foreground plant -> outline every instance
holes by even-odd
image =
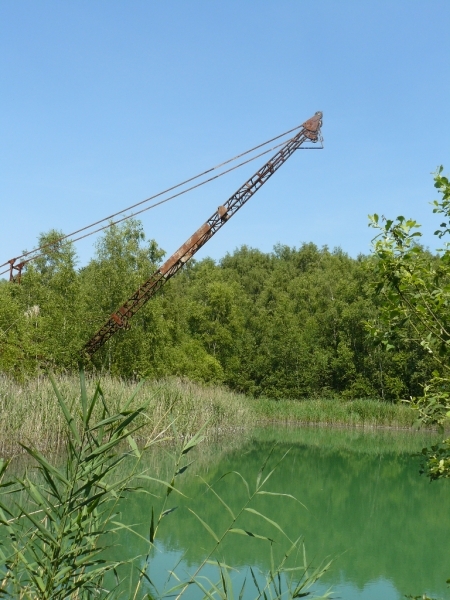
[[[206,487],[230,514],[230,524],[218,535],[198,514],[192,513],[212,536],[213,545],[193,575],[161,592],[156,589],[150,577],[152,556],[156,537],[163,519],[178,507],[169,505],[169,500],[176,494],[184,496],[179,487],[180,478],[190,467],[187,456],[203,438],[201,430],[189,440],[182,440],[173,458],[174,467],[168,482],[158,479],[140,466],[143,452],[162,439],[166,432],[154,434],[140,451],[132,435],[145,424],[145,406],[129,411],[139,386],[120,412],[111,415],[99,384],[89,400],[84,373],[80,371],[80,404],[69,407],[50,376],[67,428],[65,458],[56,465],[33,447],[22,445],[36,466],[36,474],[27,472],[21,477],[6,478],[8,463],[0,461],[0,597],[40,600],[77,600],[121,598],[137,600],[171,596],[179,598],[194,585],[204,598],[229,599],[235,595],[230,573],[233,569],[216,558],[220,546],[227,535],[241,535],[267,541],[272,559],[270,573],[258,574],[250,568],[256,598],[298,598],[310,594],[311,587],[330,565],[326,565],[310,572],[300,539],[291,540],[276,522],[252,508],[251,504],[259,496],[266,494],[294,499],[288,494],[269,492],[264,487],[275,469],[267,472],[268,457],[257,476],[254,488],[238,473],[228,473],[220,478],[235,476],[245,488],[248,496],[243,506],[233,512],[211,485]],[[153,507],[148,515],[149,535],[145,538],[122,521],[121,507],[132,492],[151,493],[138,485],[146,481],[161,486],[160,509],[156,515]],[[254,515],[283,535],[288,544],[279,561],[275,561],[273,549],[275,542],[270,538],[242,528],[236,521],[247,514]],[[115,548],[111,541],[117,533],[126,530],[135,534],[146,543],[146,552],[127,560],[118,560],[106,558],[114,555]],[[211,563],[217,566],[218,579],[214,582],[203,575],[204,566]],[[302,565],[288,566],[288,560],[301,553]],[[176,440],[180,439],[173,422],[171,436]],[[96,408],[101,407],[101,418],[95,422],[93,415],[100,412]],[[242,598],[243,586],[238,595]]]
[[[199,476],[205,487],[205,493],[213,497],[208,502],[216,502],[217,510],[224,510],[228,517],[228,525],[221,531],[216,531],[198,514],[188,506],[187,510],[191,513],[210,536],[211,546],[192,574],[181,578],[177,571],[178,563],[168,573],[168,577],[163,590],[157,589],[151,577],[152,567],[149,553],[143,567],[140,571],[139,582],[132,597],[138,598],[137,592],[145,586],[149,590],[147,598],[174,598],[180,600],[188,589],[194,588],[201,598],[212,600],[223,600],[246,597],[256,599],[291,599],[309,596],[318,600],[329,598],[330,592],[320,596],[314,595],[313,586],[330,567],[331,561],[314,568],[308,563],[304,546],[301,538],[293,539],[282,529],[278,523],[252,506],[259,496],[280,497],[303,505],[290,494],[266,490],[267,484],[278,465],[286,455],[274,466],[269,469],[270,452],[260,469],[253,484],[245,479],[238,471],[231,471],[223,474],[212,485]],[[262,572],[252,567],[247,568],[247,576],[237,590],[233,577],[239,570],[225,563],[220,557],[220,549],[226,538],[233,535],[243,536],[251,540],[261,540],[266,543],[270,558],[270,568],[268,572]],[[186,472],[192,463],[183,464],[183,458],[201,439],[196,436],[173,455],[174,467],[171,483],[163,482],[146,475],[141,477],[163,485],[163,502],[157,518],[152,515],[149,541],[154,539],[159,526],[163,518],[178,508],[175,504],[169,507],[168,500],[173,491],[183,495],[176,487],[176,478],[182,473]],[[235,489],[238,485],[243,487],[246,499],[238,508],[230,506],[215,489],[222,480]],[[245,517],[250,515],[256,517],[260,524],[270,527],[282,539],[278,541],[253,529],[249,530],[245,524]],[[217,579],[204,575],[206,565],[217,566]]]
[[[411,406],[417,411],[419,424],[437,426],[443,430],[450,422],[450,245],[447,240],[450,233],[450,182],[442,173],[444,168],[440,167],[434,176],[435,186],[442,197],[432,203],[434,214],[443,215],[443,221],[434,234],[444,243],[435,256],[418,244],[422,234],[417,230],[421,227],[416,221],[399,216],[396,220],[379,219],[378,215],[371,215],[371,226],[380,231],[374,242],[374,287],[381,300],[379,321],[371,323],[370,328],[375,339],[383,344],[387,351],[413,345],[432,361],[434,369],[425,383],[422,396],[411,399]],[[450,440],[445,440],[442,446],[423,451],[427,462],[423,470],[433,479],[450,476]]]
[[[104,581],[106,573],[116,570],[120,562],[105,560],[102,556],[105,535],[111,528],[115,515],[118,500],[136,488],[131,485],[141,455],[132,436],[142,425],[135,424],[145,407],[131,411],[127,410],[132,398],[126,404],[120,413],[110,414],[99,384],[92,398],[88,399],[83,371],[80,375],[81,390],[80,405],[71,410],[64,400],[51,376],[52,384],[67,425],[66,458],[61,466],[56,466],[34,448],[22,445],[36,466],[37,474],[32,476],[27,472],[3,488],[5,495],[0,506],[0,521],[3,528],[0,552],[1,583],[0,594],[6,597],[61,600],[71,598],[110,597],[104,590]],[[119,466],[126,459],[131,461],[126,475],[120,478],[115,476]],[[102,419],[93,423],[92,415],[97,404],[102,404]],[[119,445],[127,442],[129,450],[117,452]]]
[[[381,219],[375,214],[370,217],[370,225],[380,232],[374,240],[374,271],[375,275],[374,288],[381,298],[380,321],[369,326],[376,340],[384,344],[387,350],[397,349],[403,345],[412,344],[427,354],[433,362],[435,369],[423,386],[423,394],[419,397],[410,399],[411,407],[417,411],[419,425],[435,425],[443,433],[450,422],[450,244],[447,240],[450,233],[450,183],[441,166],[434,175],[435,187],[442,197],[432,203],[434,213],[442,216],[443,221],[434,233],[444,243],[435,256],[418,244],[422,234],[417,230],[421,227],[416,221],[399,216],[396,220]],[[422,470],[432,481],[450,477],[450,437],[438,444],[422,450],[424,461]]]

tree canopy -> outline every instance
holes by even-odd
[[[352,258],[339,249],[319,248],[310,242],[295,248],[279,244],[269,253],[243,246],[216,262],[208,258],[190,263],[133,318],[131,329],[117,334],[95,355],[92,368],[123,377],[160,377],[168,375],[179,375],[208,383],[221,383],[250,395],[277,398],[302,398],[315,396],[376,397],[392,400],[419,394],[421,384],[432,372],[432,362],[428,349],[404,339],[396,354],[388,354],[384,345],[375,343],[365,324],[378,316],[380,298],[370,284],[379,260],[371,256]],[[97,242],[94,256],[86,266],[78,269],[76,253],[70,242],[57,242],[62,232],[51,231],[39,237],[39,244],[49,243],[42,258],[31,263],[23,275],[21,285],[0,282],[0,371],[22,377],[38,373],[44,364],[62,372],[76,369],[80,349],[104,321],[160,264],[165,253],[154,240],[146,240],[141,223],[135,219],[110,227]]]
[[[374,243],[375,261],[373,288],[380,298],[378,322],[372,322],[371,332],[374,338],[393,354],[401,352],[404,347],[420,349],[428,354],[428,364],[432,366],[431,372],[422,382],[424,388],[410,398],[417,411],[423,424],[436,425],[443,429],[449,424],[450,410],[450,244],[447,240],[450,233],[450,184],[441,166],[434,175],[435,187],[442,197],[432,202],[433,213],[443,215],[441,224],[434,233],[442,243],[434,255],[422,247],[418,242],[421,236],[420,225],[414,220],[399,216],[396,220],[380,219],[376,214],[371,216],[371,225],[380,232]],[[432,480],[450,476],[450,437],[440,445],[424,450],[426,461],[425,470]]]

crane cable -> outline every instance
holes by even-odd
[[[230,163],[302,127],[302,124],[279,135],[209,169],[199,174],[185,180],[154,195],[80,229],[65,235],[52,242],[48,243],[33,250],[24,253],[12,260],[15,261],[33,254],[35,255],[27,260],[22,262],[22,267],[26,264],[42,256],[44,253],[34,254],[73,236],[89,229],[107,220],[113,219],[114,217],[167,193],[201,177]],[[218,174],[149,206],[94,230],[69,241],[76,242],[108,228],[116,224],[134,217],[135,216],[173,199],[214,180],[264,155],[285,144],[291,140],[286,140],[281,143],[274,146]],[[8,261],[0,265],[0,268],[12,263]],[[2,275],[8,272],[9,268],[0,273]]]
[[[296,130],[302,126],[298,126],[248,150],[201,173],[185,180],[154,195],[113,214],[106,217],[64,236],[53,242],[44,245],[22,254],[13,260],[18,260],[45,248],[53,245],[70,237],[95,226],[106,220],[112,219],[116,216],[134,208],[188,183],[208,173],[234,161],[251,152]],[[0,268],[10,263],[8,261],[0,265]]]
[[[285,144],[288,140],[267,149],[263,152],[224,171],[216,175],[164,199],[131,214],[109,223],[95,230],[78,237],[70,240],[73,243],[99,232],[119,223],[134,217],[155,207],[184,194],[194,189],[206,184],[254,160],[264,155]],[[36,252],[40,249],[44,249],[50,246],[52,246],[78,232],[74,232],[45,245],[33,251]],[[44,255],[44,253],[40,253],[35,255],[21,263],[22,267],[26,264]],[[10,270],[6,268],[0,275],[5,274]],[[103,219],[96,223],[100,223],[107,219]],[[22,256],[30,255],[31,251]],[[80,230],[80,232],[88,228],[87,227]],[[161,193],[154,196],[162,195]],[[4,263],[4,266],[9,263]]]

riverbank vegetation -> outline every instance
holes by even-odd
[[[366,427],[412,428],[417,415],[406,405],[390,403],[372,399],[318,398],[297,401],[247,397],[219,386],[203,385],[178,378],[144,382],[135,395],[137,383],[106,376],[101,378],[101,389],[113,410],[118,411],[128,397],[133,397],[129,407],[135,409],[143,404],[148,408],[139,415],[138,422],[141,427],[138,436],[142,444],[173,421],[174,425],[171,435],[189,437],[202,428],[208,437],[245,430],[255,426],[272,423],[333,425],[355,427]],[[42,376],[21,383],[6,377],[0,378],[0,454],[5,456],[21,452],[20,442],[30,444],[42,451],[58,451],[64,438],[66,425],[49,378]],[[57,385],[71,405],[75,405],[79,397],[79,382],[77,376],[57,376]],[[96,379],[87,377],[87,389],[92,392],[97,384]],[[101,411],[100,403],[96,410]]]
[[[150,407],[141,435],[151,435],[158,421],[164,428],[165,420],[174,418],[179,436],[188,436],[206,424],[210,434],[272,421],[356,426],[409,428],[420,413],[424,425],[444,427],[450,413],[448,385],[449,321],[449,248],[433,254],[418,245],[418,224],[413,220],[382,221],[374,214],[371,224],[380,231],[371,256],[352,258],[341,251],[304,244],[298,249],[277,245],[271,254],[244,247],[216,262],[206,259],[190,264],[135,316],[131,330],[117,333],[87,367],[92,386],[98,377],[116,407],[138,379],[148,378],[141,392]],[[55,231],[40,236],[38,243],[45,247],[41,256],[27,265],[20,285],[0,281],[1,450],[6,453],[16,452],[18,440],[28,440],[38,448],[58,448],[65,429],[44,373],[49,368],[60,375],[59,384],[75,402],[77,385],[70,373],[76,372],[82,346],[106,317],[155,270],[165,254],[154,240],[146,241],[140,222],[133,220],[109,228],[97,244],[95,257],[84,267],[77,269],[77,258],[70,242],[57,241],[61,234]],[[434,203],[434,212],[449,217],[450,185],[440,170],[434,178],[443,199]],[[449,443],[429,453],[436,477],[442,476],[442,460],[450,465]],[[450,230],[444,221],[435,234],[443,239]],[[412,398],[415,411],[398,401]]]
[[[219,387],[205,387],[188,381],[175,378],[158,381],[149,381],[138,387],[137,383],[112,378],[105,375],[101,380],[102,397],[107,398],[112,411],[120,412],[126,400],[131,399],[129,406],[133,409],[145,405],[146,409],[141,412],[137,421],[140,427],[138,438],[143,444],[148,439],[164,430],[173,422],[169,436],[190,437],[205,426],[207,435],[222,429],[230,432],[236,427],[248,427],[251,423],[251,409],[243,396]],[[0,403],[2,418],[0,422],[0,448],[5,455],[20,450],[19,441],[26,442],[43,451],[58,450],[65,437],[66,425],[49,378],[44,376],[38,379],[30,379],[21,385],[10,378],[1,380]],[[58,376],[55,381],[70,405],[75,405],[79,398],[79,381],[77,376]],[[92,393],[99,381],[86,377],[87,390]],[[103,407],[98,402],[96,409],[98,419]]]

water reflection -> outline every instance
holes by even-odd
[[[450,536],[449,491],[448,482],[430,483],[418,475],[419,459],[410,455],[431,441],[430,436],[393,432],[370,432],[308,428],[266,428],[238,438],[204,446],[196,455],[198,463],[193,472],[211,484],[227,471],[238,471],[254,486],[258,470],[276,442],[268,467],[276,465],[288,449],[288,455],[281,461],[268,484],[267,490],[288,492],[300,500],[307,508],[290,499],[262,495],[253,506],[279,523],[292,537],[303,536],[310,560],[315,564],[327,556],[334,558],[333,566],[317,587],[318,591],[333,587],[335,596],[348,600],[397,599],[407,594],[429,593],[439,596],[447,595],[446,580],[450,575],[447,547]],[[187,509],[192,507],[218,534],[226,528],[230,520],[229,514],[210,493],[205,493],[205,483],[192,475],[184,478],[181,488],[188,499],[170,496],[170,505],[180,507],[164,520],[159,533],[159,545],[152,562],[151,575],[162,586],[168,569],[181,560],[177,571],[184,577],[194,569],[213,545],[211,537]],[[264,571],[269,568],[269,551],[264,541],[229,535],[220,549],[220,559],[237,568],[253,565]],[[145,495],[135,495],[124,509],[128,523],[141,525],[137,528],[144,536],[148,535],[151,507],[157,501]],[[231,473],[214,488],[235,511],[247,500],[245,486]],[[247,514],[241,526],[282,541],[278,531],[254,515]],[[171,469],[166,453],[150,458],[149,468],[163,478]],[[128,533],[120,539],[122,551],[131,557],[144,549],[138,540]]]

